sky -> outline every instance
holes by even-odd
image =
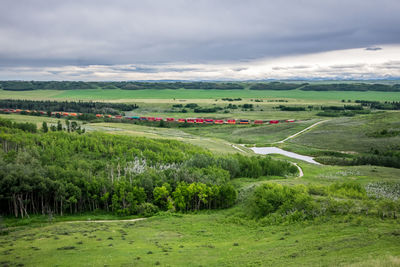
[[[246,1],[232,0],[87,0],[1,0],[0,5],[0,80],[84,80],[88,81],[123,80],[253,80],[276,79],[383,79],[400,78],[400,0],[274,0],[250,0]]]

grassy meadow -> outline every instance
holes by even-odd
[[[156,216],[143,221],[133,222],[84,223],[50,223],[29,227],[20,228],[2,238],[0,260],[3,265],[28,266],[138,266],[297,266],[348,266],[354,263],[358,266],[397,266],[400,260],[398,223],[394,221],[380,221],[341,216],[331,220],[279,226],[261,227],[250,221],[245,224],[233,223],[229,219],[230,210],[196,214]]]
[[[135,99],[214,99],[227,97],[236,98],[282,98],[308,100],[325,100],[339,101],[343,99],[358,100],[400,101],[400,93],[396,92],[386,92],[368,91],[364,92],[348,91],[330,91],[326,92],[293,90],[213,90],[183,89],[173,90],[169,89],[161,90],[123,90],[115,89],[111,90],[97,89],[87,89],[85,90],[41,90],[25,91],[21,92],[0,90],[0,97],[3,99],[7,98],[18,99],[28,99],[37,100],[41,99],[58,100],[92,100],[115,101],[122,101],[126,102],[135,101]]]
[[[288,146],[292,144],[312,149],[324,149],[337,151],[341,151],[349,153],[365,153],[370,152],[371,148],[376,149],[382,149],[399,146],[400,142],[400,136],[375,137],[374,134],[383,130],[400,130],[400,112],[380,112],[378,113],[365,115],[357,117],[345,118],[335,118],[331,119],[308,132],[288,141]]]

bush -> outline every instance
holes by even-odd
[[[260,218],[276,212],[284,216],[298,212],[305,214],[312,210],[312,200],[305,187],[301,186],[291,187],[278,184],[264,184],[264,185],[257,187],[249,201],[249,209],[252,216],[256,218]]]
[[[318,195],[323,196],[327,195],[327,188],[325,186],[317,185],[312,185],[308,186],[308,192],[312,195]]]
[[[365,188],[361,186],[362,185],[356,182],[345,182],[341,183],[337,182],[329,186],[329,191],[332,195],[342,197],[347,197],[357,199],[364,199],[368,196],[367,195]]]
[[[155,214],[159,211],[158,207],[151,203],[145,202],[147,203],[143,203],[137,206],[137,213],[140,215],[147,217],[149,217]]]

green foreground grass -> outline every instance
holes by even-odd
[[[163,215],[136,222],[82,223],[47,223],[40,226],[19,228],[2,237],[0,257],[2,265],[47,266],[148,266],[156,265],[167,266],[322,266],[340,266],[355,263],[363,265],[370,261],[382,266],[399,263],[400,251],[399,225],[397,221],[355,217],[351,216],[328,218],[313,222],[299,223],[288,225],[261,227],[249,220],[244,224],[229,221],[230,210],[205,213],[181,215]]]

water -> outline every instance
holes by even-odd
[[[301,155],[299,154],[287,151],[284,150],[276,147],[252,147],[251,150],[257,154],[265,155],[268,154],[280,154],[289,157],[302,160],[313,164],[321,165],[320,163],[316,162],[313,158],[313,157]]]

